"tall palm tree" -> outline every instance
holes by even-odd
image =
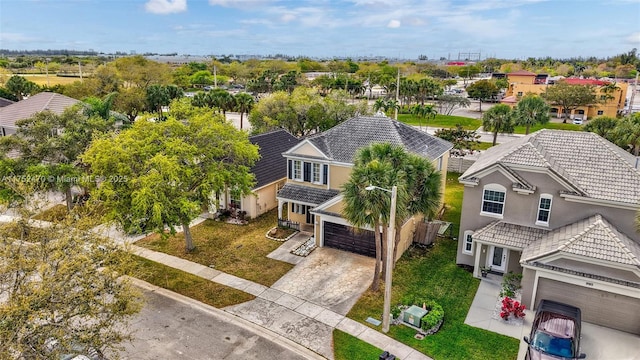
[[[640,156],[640,113],[636,113],[625,117],[619,121],[617,125],[612,131],[611,135],[617,145],[625,149],[636,156]]]
[[[550,113],[550,107],[542,98],[536,95],[527,95],[520,100],[517,105],[514,112],[514,117],[515,125],[524,125],[526,129],[526,134],[529,134],[531,126],[538,124],[545,124],[549,122],[550,118],[549,111]]]
[[[378,98],[374,103],[373,108],[374,112],[376,112],[380,110],[386,111],[386,103],[384,99]]]
[[[513,116],[511,108],[505,104],[498,104],[486,112],[483,116],[483,127],[484,131],[491,131],[493,134],[493,144],[495,147],[497,140],[497,133],[513,133],[514,128],[513,121]]]
[[[240,129],[243,129],[243,117],[244,113],[248,114],[251,110],[254,104],[254,98],[250,94],[242,92],[244,93],[239,93],[234,96],[235,100],[236,109],[240,114]]]

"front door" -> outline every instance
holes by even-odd
[[[508,250],[504,248],[492,246],[490,254],[489,263],[492,271],[504,272],[506,267],[507,253]]]

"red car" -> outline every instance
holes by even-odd
[[[528,345],[528,347],[525,359],[530,360],[555,360],[584,359],[587,355],[580,353],[581,319],[581,310],[577,307],[549,300],[541,300],[536,313],[532,326],[531,332],[529,337],[524,336],[524,340]]]

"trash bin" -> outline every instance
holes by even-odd
[[[388,351],[384,351],[379,357],[379,360],[387,360],[387,359],[389,356],[390,355]]]

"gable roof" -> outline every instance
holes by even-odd
[[[437,159],[453,147],[451,143],[398,121],[389,118],[385,116],[362,116],[352,118],[320,134],[311,137],[306,140],[315,146],[330,159],[339,162],[353,164],[358,150],[371,144],[387,142],[396,145],[400,145],[409,152],[422,156],[431,160]]]
[[[521,262],[528,262],[557,253],[565,253],[584,257],[640,267],[640,245],[619,231],[600,215],[600,213],[546,233],[538,240],[533,242],[522,251]]]
[[[285,130],[281,129],[249,137],[251,143],[259,146],[259,150],[260,158],[251,169],[256,178],[256,182],[254,189],[262,187],[279,179],[286,178],[287,174],[287,161],[281,154],[301,141]]]
[[[530,168],[545,169],[560,177],[572,187],[570,191],[582,196],[600,200],[613,201],[636,205],[640,204],[640,173],[636,167],[636,157],[596,134],[589,132],[554,130],[544,129],[528,135],[491,148],[484,152],[474,164],[458,179],[471,182],[477,181],[480,172],[498,164],[508,168]]]
[[[34,95],[28,98],[0,108],[0,126],[8,128],[17,128],[15,123],[20,120],[26,119],[39,112],[49,110],[59,115],[63,113],[65,109],[81,101],[71,98],[61,94],[48,92],[43,92]]]

